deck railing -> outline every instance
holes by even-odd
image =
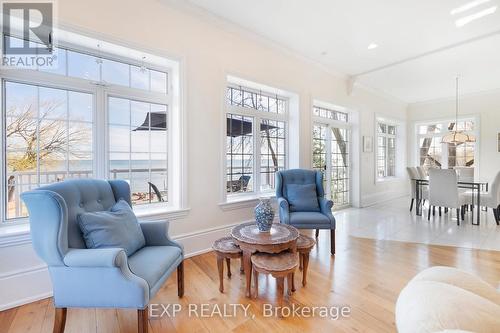
[[[40,172],[32,171],[14,172],[9,175],[7,181],[8,217],[16,217],[25,216],[26,212],[20,199],[20,193],[27,191],[32,190],[40,186],[38,184],[43,185],[62,181],[66,179],[85,178],[89,178],[93,177],[93,170],[76,170],[67,172],[63,171],[52,171]],[[110,170],[110,179],[129,178],[123,175],[128,175],[129,172],[136,173],[161,172],[166,172],[166,170],[161,168],[155,169],[142,168],[132,169],[114,169]],[[148,187],[147,181],[145,181],[144,188],[148,190],[132,193],[133,201],[138,201],[151,202],[151,199],[154,195]],[[167,191],[161,191],[162,194]],[[163,188],[165,184],[161,184]]]

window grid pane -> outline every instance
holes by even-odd
[[[326,178],[325,171],[327,167],[327,163],[326,156],[327,152],[326,143],[326,133],[327,127],[324,125],[314,125],[313,128],[313,168],[323,173],[323,185],[326,190]]]
[[[131,191],[133,204],[145,204],[157,202],[168,202],[168,145],[167,106],[164,105],[137,101],[116,97],[109,97],[108,101],[109,119],[108,127],[109,139],[109,178],[114,179],[124,179],[130,182]]]
[[[348,113],[343,112],[329,109],[321,107],[315,106],[313,108],[313,115],[324,118],[334,120],[345,122],[348,122]]]
[[[238,88],[229,86],[226,91],[226,101],[228,105],[240,106],[254,109],[260,111],[281,114],[286,113],[286,99],[278,96],[271,96],[262,92],[258,92],[252,91],[246,88],[238,87]]]
[[[227,114],[226,155],[227,164],[226,175],[226,189],[227,193],[235,193],[252,192],[254,187],[253,172],[254,155],[253,142],[253,127],[254,121],[252,117],[248,117],[230,114]]]
[[[285,123],[280,121],[276,121],[265,119],[261,120],[260,128],[261,158],[260,169],[261,191],[271,190],[275,188],[275,171],[285,170],[285,161],[286,157],[285,144]]]
[[[377,175],[377,178],[394,177],[396,176],[396,144],[397,126],[388,124],[381,123],[377,123],[377,155],[376,159],[377,163],[376,171]]]
[[[349,159],[349,130],[338,128],[332,128],[331,153],[332,164],[331,177],[331,193],[332,199],[336,205],[341,206],[349,204],[350,193],[349,192],[350,186],[349,182],[350,182],[349,170],[350,166]]]
[[[6,193],[7,201],[6,218],[10,219],[23,217],[27,216],[27,211],[19,196],[22,192],[36,188],[40,186],[70,178],[85,178],[93,176],[93,103],[93,98],[91,94],[61,89],[54,89],[36,85],[16,83],[5,81],[6,125],[6,166],[7,176]],[[78,117],[72,114],[80,114],[72,111],[72,101],[70,97],[82,101],[91,100],[87,105],[83,105],[81,111],[86,113]]]

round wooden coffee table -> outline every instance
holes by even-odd
[[[251,257],[254,252],[277,253],[288,250],[296,254],[297,246],[297,240],[299,237],[299,233],[297,229],[289,225],[278,223],[273,224],[270,231],[265,233],[259,232],[257,225],[253,222],[239,224],[232,229],[231,234],[235,242],[243,252],[243,264],[246,281],[246,296],[251,298],[251,278],[252,270]]]

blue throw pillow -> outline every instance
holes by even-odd
[[[287,184],[287,199],[290,208],[290,212],[319,212],[320,209],[317,197],[316,184]]]
[[[128,256],[145,246],[145,239],[140,226],[136,217],[128,203],[125,200],[121,199],[108,211],[90,212],[79,214],[77,218],[79,226],[82,232],[87,248],[123,248]]]

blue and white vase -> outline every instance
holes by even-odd
[[[274,217],[275,214],[271,204],[271,200],[267,198],[261,198],[260,203],[256,206],[254,211],[255,213],[255,217],[257,226],[260,232],[269,232],[273,223]]]

